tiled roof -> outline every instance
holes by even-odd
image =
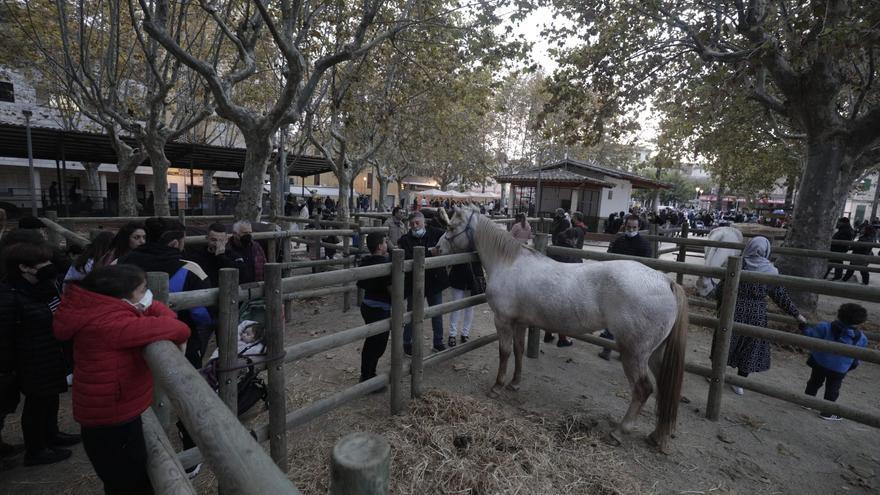
[[[517,173],[498,176],[494,177],[497,181],[502,183],[513,182],[530,182],[540,180],[547,183],[575,183],[609,188],[614,187],[614,184],[565,170],[561,169],[540,170],[539,169],[522,171]]]
[[[645,185],[657,188],[671,188],[670,184],[658,181],[648,178],[602,165],[594,160],[587,161],[583,161],[567,158],[541,167],[545,171],[556,169],[560,169],[568,165],[572,167],[600,173],[611,177],[628,180],[636,185]]]

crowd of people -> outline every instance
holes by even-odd
[[[140,414],[151,404],[153,379],[141,353],[144,346],[165,339],[178,344],[193,367],[201,369],[215,329],[216,307],[198,307],[174,312],[155,299],[146,284],[146,272],[168,273],[170,293],[217,287],[222,268],[238,268],[241,284],[263,281],[266,250],[253,238],[254,226],[246,221],[208,226],[204,244],[186,246],[186,228],[178,220],[159,218],[124,225],[117,232],[101,231],[84,249],[69,253],[47,243],[47,234],[39,218],[23,218],[15,230],[2,232],[0,247],[0,435],[6,416],[17,411],[22,394],[21,422],[24,446],[0,443],[3,457],[23,452],[26,466],[56,463],[71,457],[70,446],[81,442],[107,493],[151,493],[150,482],[146,475],[146,453]],[[767,327],[767,296],[798,321],[805,335],[864,348],[868,340],[857,327],[868,319],[863,306],[842,304],[835,320],[810,326],[782,287],[741,281],[734,321]],[[370,233],[364,241],[370,254],[360,259],[360,266],[388,263],[391,248],[403,249],[406,259],[412,259],[416,247],[423,247],[428,257],[439,255],[437,245],[446,232],[441,216],[431,209],[410,212],[396,207],[385,223],[389,233]],[[486,281],[482,266],[476,262],[426,270],[424,297],[428,306],[440,305],[448,288],[453,301],[485,292]],[[814,396],[823,385],[826,400],[836,401],[845,375],[859,364],[854,359],[813,351],[807,364],[813,368],[804,393]],[[769,341],[732,333],[728,363],[743,377],[770,369],[771,353]],[[620,234],[611,241],[607,252],[637,257],[651,257],[651,245],[638,232],[644,228],[643,212],[635,211],[608,219]],[[442,315],[431,319],[432,348],[436,353],[468,341],[474,320],[472,307],[451,313],[448,333],[444,332]],[[390,275],[358,282],[365,293],[359,310],[366,324],[387,319],[391,312]],[[588,230],[584,214],[557,209],[550,230],[552,245],[582,250]],[[778,273],[770,261],[771,244],[765,237],[754,237],[743,250],[743,270],[773,274]],[[361,349],[361,382],[376,377],[378,363],[387,348],[388,331],[368,338]],[[73,418],[82,426],[80,434],[63,432],[58,428],[59,396],[72,387]],[[534,235],[524,213],[517,214],[509,235],[526,244]],[[258,325],[244,325],[240,338],[248,350],[255,344]],[[841,218],[836,238],[853,239],[855,230]],[[859,240],[873,240],[877,230],[873,224],[860,225]],[[403,335],[404,353],[413,353],[412,327],[407,323]],[[412,273],[406,275],[407,308],[412,310]],[[177,424],[185,448],[194,446],[182,424]],[[581,263],[580,256],[554,256],[562,263]],[[557,347],[572,346],[571,338],[558,334]],[[614,340],[612,329],[605,329],[601,336]],[[553,342],[557,337],[548,332],[544,342]],[[823,411],[823,419],[841,419]],[[599,357],[610,359],[608,348]]]

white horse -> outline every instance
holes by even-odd
[[[737,249],[710,247],[704,247],[704,265],[707,267],[725,267],[729,256],[740,256],[741,250]],[[733,227],[717,227],[710,232],[707,240],[714,241],[743,243],[743,235],[741,231]],[[697,280],[696,285],[697,294],[703,297],[708,297],[715,289],[719,282],[718,279],[700,276]]]
[[[688,303],[684,289],[664,275],[635,261],[614,261],[578,264],[559,263],[521,244],[502,228],[472,208],[456,208],[454,217],[448,221],[448,231],[438,244],[441,253],[477,251],[487,275],[487,301],[493,311],[499,339],[499,365],[496,381],[488,395],[496,398],[503,387],[509,355],[513,349],[515,366],[512,380],[505,388],[515,391],[519,389],[526,327],[533,326],[568,335],[582,335],[606,328],[615,335],[625,373],[632,390],[632,399],[618,430],[610,434],[619,443],[617,434],[630,432],[640,411],[654,389],[648,371],[653,373],[658,388],[656,426],[648,438],[663,450],[675,427],[681,390],[688,323]]]

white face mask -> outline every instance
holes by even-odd
[[[142,311],[144,311],[150,306],[153,301],[153,295],[151,290],[147,289],[144,295],[140,301],[134,303],[126,299],[126,302],[139,309]]]
[[[637,231],[627,231],[626,233],[625,231],[625,236],[632,238],[639,234],[639,232]]]
[[[421,237],[426,233],[426,229],[425,228],[421,228],[419,229],[413,231],[413,232],[415,236],[420,238]]]

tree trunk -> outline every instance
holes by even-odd
[[[171,164],[164,152],[165,141],[157,139],[145,144],[146,149],[149,156],[153,175],[152,180],[153,184],[154,202],[154,216],[165,217],[170,216],[169,194],[168,193],[169,188],[167,176]]]
[[[786,189],[784,207],[785,212],[789,212],[793,204],[794,194],[795,189],[796,185],[796,176],[792,175],[786,178]]]
[[[852,177],[852,162],[846,159],[843,138],[822,136],[809,139],[807,145],[807,160],[794,209],[792,225],[786,236],[785,245],[789,247],[818,250],[825,250],[829,249],[836,218],[840,211],[847,195]],[[817,278],[824,273],[827,264],[824,259],[787,256],[781,256],[775,264],[783,274],[812,278]],[[795,292],[790,295],[801,310],[815,311],[817,298],[815,294]]]
[[[870,216],[870,221],[873,222],[873,219],[877,217],[878,203],[880,203],[880,184],[878,184],[878,180],[880,180],[880,174],[875,173],[871,175],[871,181],[875,189],[874,198],[873,198]]]
[[[287,177],[288,172],[287,165],[287,151],[285,147],[285,138],[287,130],[287,126],[283,126],[281,130],[279,141],[279,148],[280,152],[274,162],[271,186],[272,198],[272,216],[283,216],[286,195],[289,191],[289,187]]]
[[[213,182],[214,170],[204,170],[203,173],[202,198],[203,210],[203,214],[210,215],[214,215],[214,203]]]
[[[722,211],[723,198],[724,190],[723,185],[719,183],[717,190],[715,205],[715,210],[719,212]]]
[[[386,212],[387,208],[385,203],[385,199],[388,194],[389,179],[385,177],[381,176],[377,174],[377,180],[379,184],[377,203],[379,212]]]
[[[105,192],[101,190],[100,179],[98,171],[101,163],[93,162],[81,162],[86,172],[87,184],[87,191],[85,196],[92,199],[94,209],[103,211],[104,205]]]
[[[246,149],[245,163],[241,178],[240,193],[234,212],[235,220],[247,220],[255,223],[259,220],[262,210],[262,201],[264,182],[268,161],[271,155],[272,146],[269,133],[261,135],[257,132],[242,133],[245,137]]]
[[[349,208],[350,193],[353,179],[353,174],[350,166],[344,165],[338,169],[336,174],[338,182],[338,199],[336,204],[337,210],[336,220],[346,222],[349,220],[350,211]]]
[[[136,197],[136,183],[135,170],[137,165],[117,163],[118,172],[119,194],[118,216],[123,217],[127,217],[138,216],[138,205]]]

